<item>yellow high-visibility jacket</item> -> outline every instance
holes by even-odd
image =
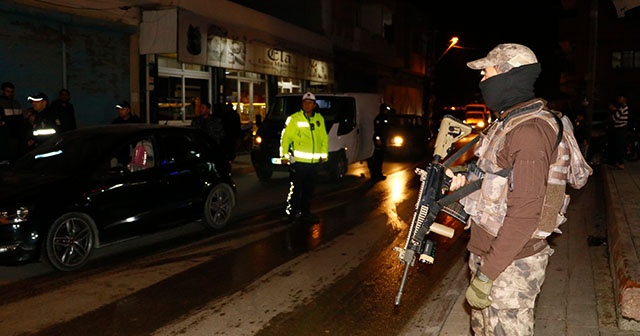
[[[321,159],[326,162],[328,158],[328,137],[323,116],[319,113],[315,113],[308,119],[302,109],[287,118],[281,137],[280,146],[280,158],[288,158],[289,153],[293,153],[294,162],[311,163],[319,163]]]

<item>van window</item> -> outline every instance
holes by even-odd
[[[357,126],[355,106],[355,99],[350,97],[341,97],[336,99],[336,105],[334,110],[336,114],[336,121],[339,123],[337,132],[339,136],[345,134],[349,133]]]

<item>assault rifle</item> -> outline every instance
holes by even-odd
[[[452,116],[446,115],[441,122],[440,130],[436,139],[433,157],[426,170],[417,167],[415,171],[420,177],[421,184],[419,191],[419,197],[416,204],[406,243],[403,248],[394,246],[394,251],[398,252],[400,260],[405,266],[399,290],[394,303],[399,306],[409,268],[414,265],[416,260],[432,264],[435,256],[435,242],[425,238],[430,231],[449,238],[454,236],[454,229],[435,222],[436,217],[441,210],[463,223],[467,221],[468,216],[461,205],[457,202],[464,194],[477,189],[477,184],[468,185],[451,194],[447,194],[451,180],[445,173],[446,169],[474,144],[480,137],[476,138],[444,162],[440,163],[453,149],[453,144],[471,133],[471,127]]]

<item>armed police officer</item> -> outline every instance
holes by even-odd
[[[280,146],[280,155],[283,163],[290,163],[290,188],[287,198],[286,213],[292,221],[297,223],[301,222],[309,224],[317,223],[320,219],[310,211],[312,195],[317,184],[318,172],[321,164],[327,161],[328,155],[328,137],[323,116],[315,111],[316,105],[316,98],[313,93],[307,92],[302,97],[302,109],[287,118],[282,132]]]
[[[486,57],[467,63],[468,68],[485,71],[479,86],[488,109],[498,112],[499,118],[486,132],[475,152],[478,156],[477,165],[484,173],[481,188],[459,201],[470,216],[468,224],[471,232],[467,248],[470,252],[469,265],[472,277],[465,296],[472,308],[471,325],[475,335],[534,335],[534,304],[544,281],[548,259],[554,252],[545,239],[565,221],[564,214],[569,201],[564,189],[567,183],[574,188],[582,188],[592,171],[582,157],[567,118],[560,119],[557,113],[547,108],[545,100],[534,97],[534,84],[542,69],[534,53],[524,45],[510,43],[497,45]],[[458,189],[466,183],[466,177],[461,174],[454,175],[449,169],[446,174],[453,177],[450,190]],[[470,180],[479,179],[480,175],[470,173]]]

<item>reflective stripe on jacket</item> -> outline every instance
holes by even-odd
[[[295,162],[310,163],[319,163],[321,159],[326,161],[328,157],[328,137],[323,116],[319,113],[315,113],[308,119],[302,109],[288,117],[285,123],[285,127],[282,132],[280,144],[280,157],[285,157],[292,152]]]

